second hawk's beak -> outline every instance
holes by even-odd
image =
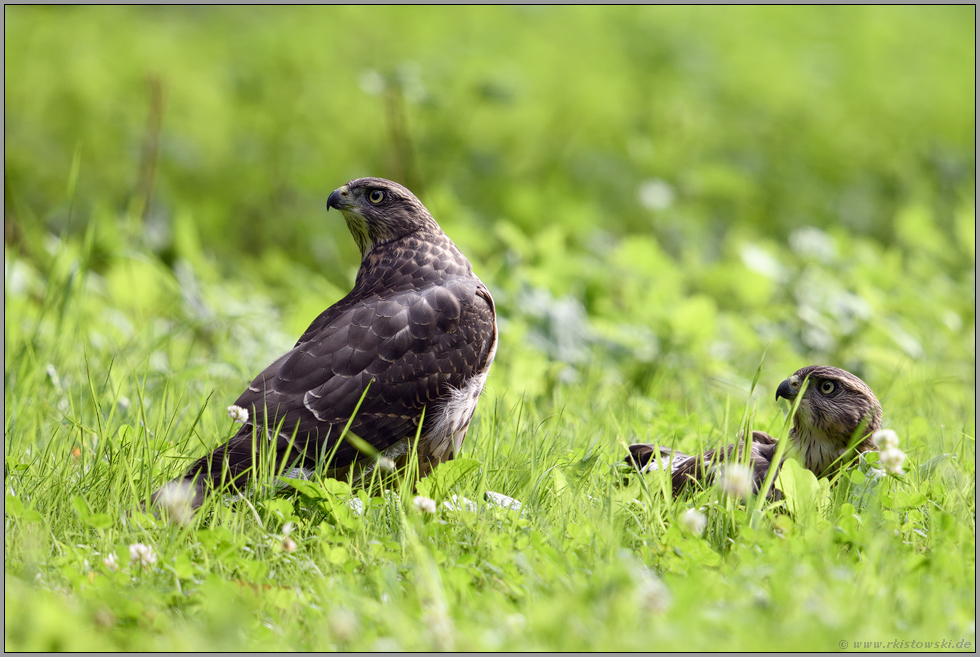
[[[350,198],[351,195],[346,186],[343,186],[333,191],[328,198],[327,207],[327,211],[331,208],[335,208],[341,211],[350,207],[351,203]]]
[[[780,383],[777,389],[775,397],[777,401],[781,397],[791,401],[795,398],[798,393],[798,387],[793,385],[792,380],[788,378]]]

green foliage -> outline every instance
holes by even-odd
[[[432,499],[438,503],[444,501],[457,484],[467,476],[480,468],[480,462],[471,458],[458,458],[437,467],[427,476],[416,484],[417,493]]]
[[[5,315],[4,319],[5,647],[10,650],[750,650],[836,649],[840,640],[975,640],[975,7],[256,7],[43,7],[5,6]],[[254,373],[288,348],[315,316],[349,290],[358,262],[347,227],[323,207],[330,190],[362,174],[405,181],[419,195],[494,292],[501,330],[498,356],[461,456],[416,486],[404,479],[368,492],[328,479],[265,481],[243,500],[218,497],[184,525],[142,512],[151,491],[235,431],[224,410]],[[674,499],[661,473],[638,476],[621,467],[624,443],[655,441],[687,451],[706,450],[754,427],[785,439],[785,411],[771,402],[777,383],[798,368],[815,362],[845,367],[872,385],[908,457],[904,477],[881,476],[874,454],[831,485],[787,460],[778,480],[784,502],[736,501],[711,488]],[[520,509],[487,503],[488,491],[519,499]],[[434,514],[412,503],[417,494],[437,501]]]

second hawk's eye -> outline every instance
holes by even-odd
[[[380,190],[376,189],[371,191],[368,195],[368,199],[372,204],[376,205],[380,203],[384,200],[384,192]]]
[[[823,394],[828,395],[834,392],[835,388],[835,384],[830,381],[823,381],[820,386],[820,390]]]

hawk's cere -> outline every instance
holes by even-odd
[[[793,403],[801,390],[804,380],[808,382],[794,417],[789,436],[799,451],[805,467],[819,477],[831,475],[839,468],[847,464],[859,453],[877,449],[870,438],[881,427],[882,409],[871,389],[859,378],[841,369],[827,366],[808,366],[797,371],[778,386],[775,399],[782,397]],[[737,445],[730,445],[723,449],[706,451],[703,455],[689,455],[654,444],[630,444],[627,460],[642,472],[655,470],[662,466],[671,472],[672,489],[676,494],[693,481],[701,481],[726,462],[738,462],[744,452],[744,440]],[[754,492],[758,492],[775,457],[777,441],[764,432],[754,431],[749,459],[752,475]]]
[[[164,506],[175,498],[186,498],[194,509],[200,506],[208,490],[226,481],[238,489],[250,478],[257,459],[273,460],[279,471],[326,466],[328,476],[362,478],[378,463],[404,465],[419,433],[417,453],[421,476],[437,464],[452,459],[461,446],[496,352],[497,333],[493,300],[485,285],[473,274],[471,264],[412,193],[400,184],[377,178],[361,178],[339,188],[329,196],[328,207],[340,210],[361,252],[362,260],[352,292],[318,316],[294,346],[257,376],[233,405],[248,412],[246,422],[229,442],[193,463],[186,473],[153,495],[154,501]],[[340,439],[349,421],[349,432],[371,445],[381,456],[375,460],[357,450],[353,440]]]

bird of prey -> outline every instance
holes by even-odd
[[[653,444],[629,444],[630,455],[625,460],[642,473],[654,471],[662,467],[671,473],[671,485],[674,495],[678,494],[693,482],[703,482],[708,478],[713,477],[719,469],[731,464],[742,464],[745,445],[743,440],[736,445],[729,445],[725,448],[711,449],[700,455],[689,455],[666,447]],[[753,493],[758,494],[771,464],[775,457],[777,441],[767,433],[754,430],[748,464],[750,472]],[[778,499],[779,495],[777,491],[774,495]]]
[[[360,479],[379,461],[359,450],[355,443],[363,440],[398,467],[405,465],[416,443],[420,477],[455,455],[461,447],[496,352],[497,334],[494,304],[488,289],[473,272],[471,264],[442,230],[422,203],[404,186],[381,178],[361,178],[350,182],[331,193],[326,207],[340,210],[363,257],[351,292],[316,318],[292,349],[259,373],[234,404],[248,411],[248,420],[227,443],[194,462],[185,474],[156,491],[151,500],[164,508],[175,499],[198,509],[209,491],[225,483],[238,490],[251,479],[258,460],[272,461],[278,472],[322,468],[328,477]],[[347,423],[349,438],[341,439]]]
[[[785,398],[792,404],[800,393],[804,380],[808,382],[795,414],[789,437],[800,453],[804,466],[818,477],[829,476],[852,461],[856,454],[877,449],[870,437],[881,428],[882,409],[872,390],[858,377],[839,368],[827,366],[809,366],[800,369],[779,384],[775,399]],[[629,446],[630,454],[625,460],[643,473],[662,468],[670,471],[673,493],[678,493],[693,481],[703,482],[728,463],[741,463],[745,447],[745,440],[722,449],[709,450],[702,455],[689,455],[653,444],[635,444]],[[777,441],[764,432],[754,431],[748,462],[751,472],[753,492],[758,493],[775,457]],[[779,497],[776,490],[771,496]]]

